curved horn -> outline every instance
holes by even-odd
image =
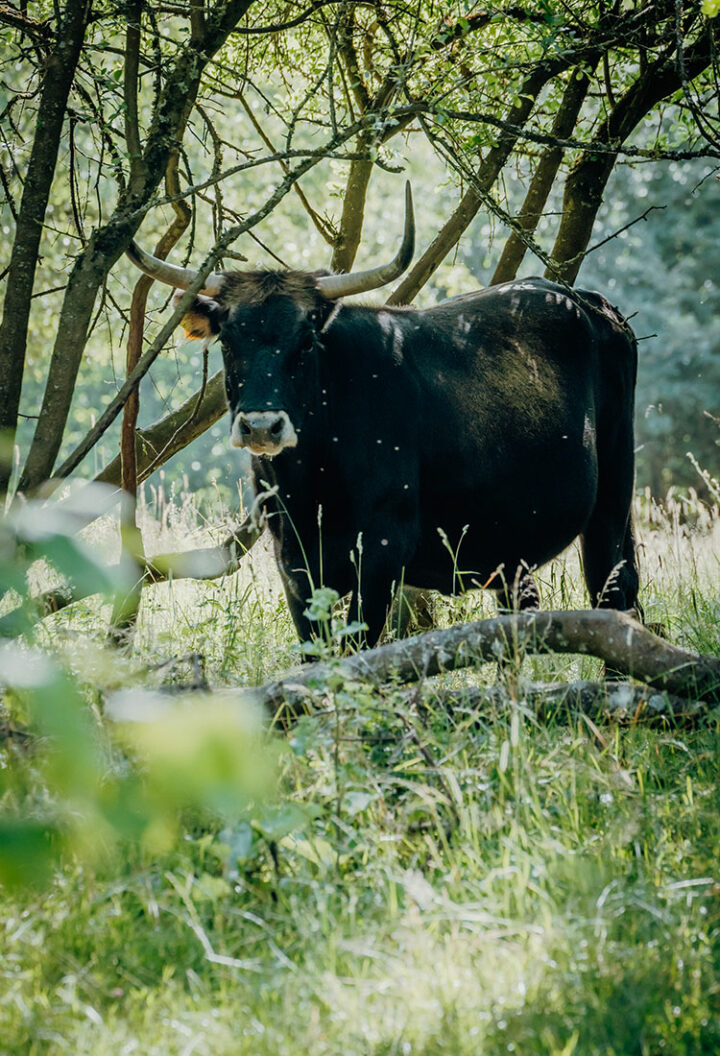
[[[196,277],[198,272],[191,269],[173,265],[150,254],[143,250],[133,241],[126,250],[126,254],[137,268],[152,278],[169,285],[180,289],[187,290]],[[207,277],[204,287],[198,292],[213,298],[220,292],[224,279],[220,273],[213,273]]]
[[[393,281],[408,267],[414,252],[415,229],[411,185],[406,181],[405,222],[403,238],[400,249],[395,257],[390,263],[371,269],[359,272],[321,277],[317,279],[317,287],[329,300],[377,289]]]

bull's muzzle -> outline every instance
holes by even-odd
[[[249,448],[254,454],[271,457],[288,447],[296,447],[298,440],[295,429],[286,411],[264,411],[262,412],[238,412],[234,418],[231,434],[231,441],[234,446]]]

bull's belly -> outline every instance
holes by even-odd
[[[454,502],[441,514],[426,516],[418,547],[406,570],[406,581],[414,586],[432,589],[448,594],[484,586],[501,587],[503,575],[512,580],[519,566],[539,567],[558,555],[583,532],[592,512],[595,501],[594,481],[589,479],[588,483],[548,508],[547,504],[519,504],[503,510],[489,502],[479,503],[477,496]]]

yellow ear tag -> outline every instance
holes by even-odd
[[[201,339],[205,337],[205,335],[197,331],[197,318],[192,312],[188,312],[181,318],[180,325],[184,329],[186,339]]]

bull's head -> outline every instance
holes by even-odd
[[[222,344],[227,395],[232,418],[231,440],[236,446],[247,447],[255,454],[271,457],[297,444],[316,387],[318,359],[322,349],[322,335],[339,297],[371,291],[391,282],[407,268],[414,249],[414,222],[410,184],[406,185],[405,230],[400,250],[389,264],[352,274],[333,275],[283,271],[212,273],[181,323],[189,337],[207,339],[219,335]],[[132,243],[127,253],[141,271],[182,291],[188,288],[196,277],[194,271],[172,265],[148,254]]]

